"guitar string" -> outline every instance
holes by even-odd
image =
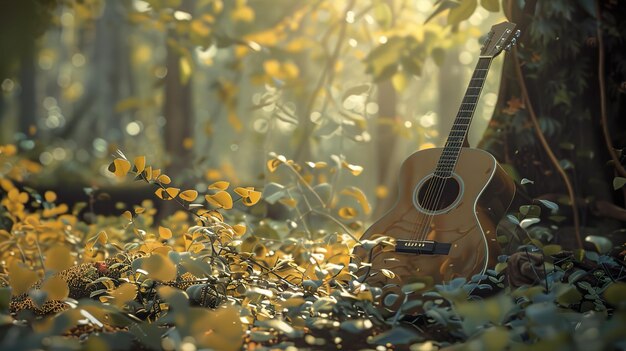
[[[418,215],[413,227],[413,231],[410,239],[414,241],[419,240],[420,234],[423,230],[423,224],[426,220],[427,214],[423,213],[424,212],[418,210],[416,215]],[[433,172],[433,175],[428,183],[428,187],[426,191],[425,197],[426,203],[431,196],[434,189],[433,185],[435,176]],[[420,194],[419,188],[417,192],[413,194],[414,199],[421,207],[426,208],[426,205],[421,202],[419,198]]]
[[[428,182],[429,182],[424,198],[424,202],[419,201],[420,194],[419,189],[415,195],[417,198],[417,203],[427,211],[430,206],[431,197],[432,199],[434,194],[434,189],[437,188],[436,183],[439,177],[433,173]],[[417,211],[418,215],[418,219],[421,219],[421,221],[416,221],[413,233],[411,237],[412,240],[423,240],[421,233],[425,230],[424,223],[426,223],[429,214],[425,213],[421,211]]]
[[[442,183],[441,187],[437,191],[437,197],[434,204],[433,203],[434,209],[438,207],[446,185],[448,179],[450,179],[453,173],[459,158],[462,147],[462,140],[464,140],[468,132],[468,128],[477,105],[477,103],[473,103],[469,114],[466,118],[470,118],[466,125],[463,135],[463,137],[458,139],[458,141],[453,141],[447,144],[453,145],[455,149],[456,148],[460,149],[454,153],[458,153],[451,164],[446,166],[452,166],[448,172],[450,173],[450,177],[445,179]],[[492,60],[488,59],[485,64],[485,72],[484,76],[480,77],[476,74],[477,78],[481,79],[481,80],[478,86],[479,91],[477,95],[477,101],[485,81],[491,61]],[[428,223],[425,227],[426,229],[423,235],[425,241],[425,239],[430,231],[428,230],[430,227],[435,215],[431,215],[428,219]],[[478,72],[478,70],[481,65],[481,60],[479,59],[476,72]],[[455,144],[460,144],[458,145],[454,145]]]
[[[477,101],[469,103],[463,101],[461,105],[470,105],[472,109],[465,111],[461,110],[457,116],[456,120],[463,118],[469,118],[468,122],[461,125],[465,125],[462,137],[453,137],[452,141],[449,136],[441,156],[437,169],[441,164],[441,158],[450,155],[444,155],[447,150],[452,149],[455,156],[450,164],[443,163],[446,168],[452,166],[447,172],[450,173],[450,176],[441,178],[434,173],[432,177],[427,190],[426,199],[427,206],[421,206],[432,212],[426,216],[426,220],[422,227],[417,233],[422,232],[420,236],[420,241],[426,240],[430,232],[430,228],[433,220],[436,215],[432,213],[436,211],[443,195],[447,182],[451,178],[459,158],[463,142],[467,135],[469,125],[476,108],[478,99],[482,90],[491,62],[491,58],[484,60],[479,58],[475,72],[472,76],[471,80],[465,95],[468,97],[469,89],[474,88],[478,88],[478,94],[475,95]],[[435,195],[434,202],[432,202],[432,183],[436,183],[435,189],[437,189],[434,193]],[[476,79],[480,81],[477,87],[471,87],[471,81]],[[461,112],[469,112],[469,116],[462,116]],[[479,71],[485,71],[484,77],[479,75]],[[419,202],[419,190],[418,192],[418,204]],[[455,148],[460,150],[454,151]]]
[[[430,227],[435,214],[431,213],[437,210],[438,205],[446,185],[448,178],[437,175],[437,172],[445,174],[442,165],[446,166],[445,162],[443,163],[439,162],[438,166],[430,181],[424,200],[420,205],[426,210],[431,211],[425,216],[421,216],[424,220],[420,228],[415,234],[419,237],[419,241],[423,241],[427,239],[427,237],[430,232]],[[449,138],[440,157],[446,157],[445,153],[457,146],[453,145],[457,142]],[[419,197],[419,191],[418,193],[418,199]]]

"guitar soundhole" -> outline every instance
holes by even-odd
[[[417,194],[417,201],[420,207],[428,211],[437,212],[446,209],[455,203],[455,201],[459,198],[461,187],[457,179],[452,177],[444,178],[436,176],[432,176],[429,178],[422,182]]]

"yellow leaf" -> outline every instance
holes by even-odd
[[[205,217],[209,218],[214,221],[223,222],[224,220],[224,219],[221,213],[217,211],[213,210],[211,211],[210,211],[204,215]]]
[[[358,176],[363,171],[363,167],[361,166],[349,164],[345,161],[342,161],[342,167],[348,169],[353,175]]]
[[[282,198],[284,199],[280,199],[279,202],[289,207],[295,208],[297,204],[296,200],[292,198]]]
[[[166,190],[167,194],[172,198],[174,198],[179,194],[180,190],[179,188],[169,187]]]
[[[148,272],[148,276],[152,279],[159,281],[170,281],[176,279],[176,267],[170,259],[159,254],[155,254],[143,259],[141,263],[141,268]]]
[[[233,111],[229,111],[227,119],[230,124],[234,129],[236,132],[240,132],[242,130],[243,126],[243,125],[240,119],[237,114]]]
[[[133,216],[131,212],[127,210],[128,211],[126,211],[122,214],[122,218],[123,217],[130,222],[131,221],[133,220]]]
[[[52,191],[47,191],[44,193],[44,197],[47,202],[52,202],[56,201],[57,197],[56,193]]]
[[[267,167],[270,172],[274,172],[283,162],[282,160],[275,158],[274,158],[267,161]]]
[[[17,261],[13,261],[9,268],[9,284],[12,288],[13,294],[15,296],[20,295],[28,291],[32,286],[38,279],[37,273],[34,271],[25,267],[21,263]]]
[[[68,297],[69,291],[67,283],[59,276],[53,276],[45,280],[41,287],[41,290],[47,292],[47,300],[61,300]]]
[[[229,187],[230,183],[226,181],[218,181],[208,186],[208,189],[211,190],[225,190]]]
[[[161,169],[153,169],[152,172],[152,177],[156,179],[157,178],[158,178],[161,173]]]
[[[114,169],[113,173],[118,177],[124,177],[130,171],[131,167],[131,165],[129,161],[121,158],[116,158],[113,163],[114,165]]]
[[[286,61],[283,66],[283,70],[288,78],[296,78],[298,77],[300,73],[299,69],[297,65],[290,61]]]
[[[194,320],[194,325],[190,327],[191,334],[197,342],[198,348],[208,348],[223,351],[234,351],[242,349],[244,337],[244,330],[241,319],[241,313],[238,307],[232,306],[225,306],[212,310],[203,309],[198,311],[198,318]]]
[[[210,27],[205,24],[204,21],[200,20],[193,20],[191,23],[191,28],[192,32],[202,37],[204,37],[209,36],[210,32]]]
[[[253,21],[255,17],[255,13],[251,7],[245,5],[241,5],[231,12],[231,18],[235,21],[249,22]]]
[[[185,56],[181,56],[179,60],[180,76],[180,81],[181,85],[185,85],[188,83],[192,73],[192,68],[190,60]]]
[[[171,178],[165,174],[161,174],[155,179],[159,182],[166,185],[171,183]]]
[[[136,209],[134,210],[136,214],[140,214],[144,213],[146,209],[142,207],[136,207],[138,208],[134,208]]]
[[[248,196],[244,198],[243,199],[243,203],[247,206],[252,206],[256,204],[261,198],[262,193],[258,191],[252,190],[250,190]]]
[[[356,199],[360,205],[363,210],[365,214],[369,214],[371,211],[371,207],[365,195],[359,188],[352,186],[341,191],[341,194],[344,194],[352,197]]]
[[[338,215],[342,218],[346,219],[350,219],[354,218],[357,214],[357,212],[354,208],[350,207],[343,207],[338,210]]]
[[[182,192],[181,192],[179,196],[182,199],[189,202],[193,202],[197,197],[198,196],[198,192],[194,190],[186,190]]]
[[[121,308],[128,302],[134,300],[137,294],[137,285],[130,283],[123,283],[113,291],[109,294],[114,298],[113,303],[117,306]]]
[[[269,60],[268,60],[263,63],[263,67],[267,75],[276,77],[280,75],[280,64],[277,60],[273,59]]]
[[[238,225],[233,225],[232,227],[235,232],[238,236],[243,236],[241,235],[245,234],[247,228],[245,227],[247,226],[236,224]]]
[[[12,156],[15,155],[17,151],[17,147],[16,146],[12,144],[8,144],[8,145],[1,147],[0,148],[0,154],[4,154],[8,156]]]
[[[241,196],[242,197],[247,197],[249,194],[251,190],[247,188],[239,187],[238,187],[234,189],[234,192]]]
[[[101,245],[105,245],[107,243],[108,239],[108,237],[105,231],[100,231],[96,237],[95,242],[101,244]]]
[[[68,268],[72,266],[74,262],[71,252],[66,246],[60,245],[55,245],[46,251],[45,256],[45,265],[46,269],[49,269],[57,272]]]
[[[137,173],[140,173],[144,171],[145,167],[146,160],[145,156],[139,156],[134,159],[134,164],[137,170]]]
[[[164,189],[160,188],[158,188],[157,190],[156,188],[155,194],[157,197],[163,200],[165,200],[164,195],[165,194]]]
[[[381,273],[387,277],[387,278],[392,279],[395,277],[395,273],[387,269],[381,269]]]
[[[176,197],[179,193],[180,190],[181,189],[177,188],[170,187],[165,189],[161,188],[157,189],[155,193],[158,197],[164,200],[170,200]]]
[[[158,230],[159,234],[159,237],[162,239],[169,239],[172,237],[172,233],[170,229],[165,227],[159,226]]]
[[[206,195],[205,198],[209,204],[219,208],[230,209],[231,209],[233,205],[233,201],[231,195],[227,192],[223,191],[219,191],[219,192],[213,195]]]
[[[402,92],[406,89],[408,82],[407,77],[405,73],[401,71],[398,71],[393,75],[391,79],[394,89],[398,92]]]
[[[152,168],[153,167],[149,166],[144,169],[144,176],[147,181],[148,181],[152,180],[153,176]]]
[[[324,168],[326,168],[328,164],[325,162],[310,162],[310,161],[306,163],[309,167],[317,169]]]

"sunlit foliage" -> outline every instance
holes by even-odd
[[[370,286],[368,276],[379,274],[393,279],[393,270],[372,271],[350,257],[353,247],[392,249],[395,239],[359,240],[379,200],[394,195],[383,179],[376,179],[374,155],[399,159],[406,152],[436,146],[440,137],[435,84],[427,80],[451,58],[465,66],[473,62],[485,17],[499,17],[499,0],[424,1],[160,0],[107,2],[101,0],[63,1],[51,16],[54,27],[43,39],[35,60],[44,82],[59,86],[58,95],[43,98],[44,117],[16,133],[18,142],[0,146],[0,349],[163,349],[167,350],[362,349],[559,349],[626,348],[622,329],[626,322],[624,250],[600,236],[589,236],[590,250],[565,251],[552,240],[564,217],[557,203],[541,199],[515,209],[505,220],[506,234],[498,237],[500,243],[514,248],[484,275],[458,278],[438,286],[425,279],[401,286]],[[168,95],[161,86],[194,87],[195,128],[176,145],[183,153],[166,150],[167,133],[177,125],[175,118],[160,115]],[[102,189],[111,183],[131,194],[137,189],[150,190],[135,204],[115,203],[113,215],[99,213],[95,206],[113,196]],[[106,35],[129,36],[122,47],[127,68],[99,59],[104,53],[94,49],[112,41]],[[372,144],[386,127],[395,141],[404,141],[402,153],[386,154]],[[79,184],[81,200],[70,203],[45,186],[59,179],[66,186]],[[381,119],[382,90],[399,97],[398,109]],[[99,90],[111,69],[127,70],[124,83]],[[500,113],[516,117],[527,108],[519,97],[512,97]],[[9,78],[1,83],[7,97],[17,93],[16,83]],[[543,41],[550,29],[535,24],[534,40]],[[574,96],[565,91],[554,104],[569,105]],[[494,107],[496,95],[486,91],[487,106]],[[183,170],[171,165],[190,154]],[[531,186],[536,181],[518,177],[520,186]],[[624,177],[615,177],[614,188],[624,187]],[[555,130],[561,126],[546,121],[546,131]],[[92,47],[80,34],[97,38]],[[130,89],[129,95],[110,94]],[[95,104],[96,110],[80,109]]]

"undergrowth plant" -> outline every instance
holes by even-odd
[[[58,202],[54,193],[37,194],[20,183],[34,168],[5,146],[0,154],[2,174],[2,268],[0,348],[5,349],[155,349],[180,350],[201,348],[218,350],[309,349],[389,349],[434,350],[445,347],[464,349],[601,349],[626,347],[621,329],[626,321],[624,257],[623,248],[607,252],[566,252],[549,244],[549,238],[528,236],[518,251],[503,257],[494,271],[433,286],[418,281],[404,286],[369,286],[366,276],[357,276],[362,266],[349,260],[354,244],[369,248],[393,244],[393,238],[359,242],[360,219],[369,212],[369,204],[358,188],[336,188],[340,171],[359,174],[360,168],[337,156],[332,166],[318,161],[300,165],[280,155],[271,155],[267,165],[272,180],[262,191],[247,187],[231,187],[227,181],[216,181],[204,191],[176,188],[175,181],[138,156],[131,161],[120,151],[109,168],[114,174],[148,184],[160,200],[177,202],[179,211],[161,220],[149,199],[115,217],[96,216],[86,223],[80,205],[68,206]],[[525,234],[539,221],[536,207],[524,207],[510,222]],[[289,221],[248,214],[247,209],[278,204],[287,209]],[[530,278],[528,284],[519,284],[514,277]],[[394,274],[390,272],[371,272],[367,274]],[[531,266],[533,274],[522,273]],[[551,210],[550,203],[541,204]]]

